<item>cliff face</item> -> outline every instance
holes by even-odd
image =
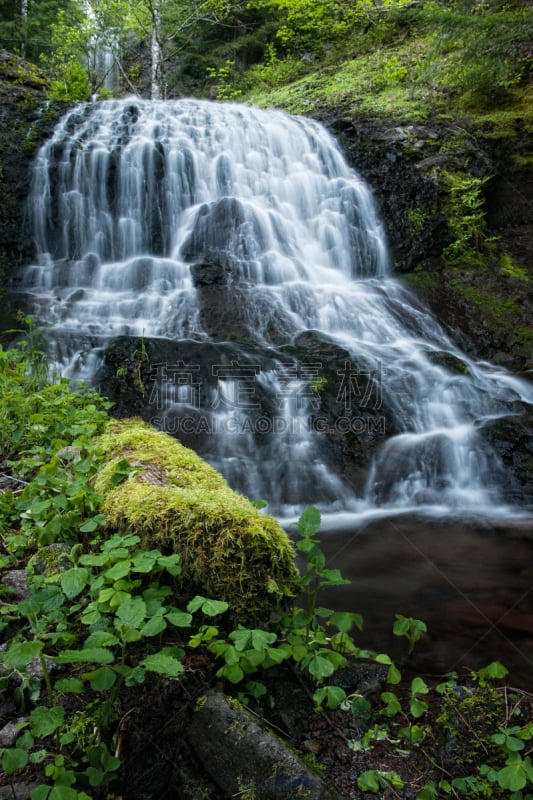
[[[429,304],[435,314],[471,354],[500,362],[521,373],[531,373],[533,366],[533,172],[526,153],[531,152],[532,133],[521,129],[518,122],[504,132],[491,129],[470,131],[450,122],[420,126],[398,121],[345,116],[338,112],[321,115],[321,119],[339,139],[351,164],[372,186],[385,223],[396,270]],[[462,234],[478,242],[465,242],[465,251],[453,254],[454,240]],[[462,195],[449,188],[453,179],[462,186]],[[479,245],[481,239],[484,243],[478,256],[468,247],[472,244]]]
[[[10,302],[5,293],[6,287],[15,284],[20,268],[31,261],[33,254],[32,238],[26,224],[26,200],[31,177],[30,171],[33,158],[39,146],[50,134],[62,110],[60,104],[50,105],[46,99],[46,79],[36,68],[19,58],[4,51],[0,51],[0,284],[0,303],[2,307],[2,327],[11,327],[10,312]]]

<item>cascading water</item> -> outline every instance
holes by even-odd
[[[532,386],[487,364],[474,363],[457,351],[432,317],[389,274],[386,241],[368,189],[347,165],[332,138],[314,121],[237,105],[192,100],[151,102],[129,99],[81,106],[66,116],[37,158],[31,194],[31,216],[39,259],[26,273],[24,290],[31,295],[38,320],[47,327],[55,359],[65,374],[100,383],[106,353],[119,336],[138,349],[159,342],[147,398],[153,420],[165,430],[194,437],[197,449],[226,475],[233,486],[252,497],[265,497],[277,511],[309,503],[353,510],[427,508],[482,512],[499,507],[503,466],[479,432],[483,425],[533,400]],[[346,449],[359,452],[351,473]]]

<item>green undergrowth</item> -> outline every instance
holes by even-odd
[[[260,106],[281,108],[292,113],[301,114],[313,112],[321,108],[340,107],[346,112],[408,119],[413,122],[424,122],[432,110],[441,106],[445,110],[445,97],[431,86],[418,85],[416,78],[429,45],[425,39],[415,39],[406,44],[380,49],[336,64],[328,65],[285,86],[262,92],[253,91],[246,96],[246,100]]]
[[[169,440],[140,423],[108,421],[105,404],[91,391],[47,378],[45,360],[34,345],[0,352],[1,409],[4,423],[3,469],[15,486],[0,495],[1,571],[26,568],[28,595],[21,599],[3,582],[0,599],[0,629],[6,646],[0,653],[0,693],[15,704],[18,727],[13,744],[0,748],[4,781],[36,780],[30,800],[97,800],[121,794],[121,743],[133,703],[145,709],[147,696],[173,681],[187,682],[189,663],[199,657],[206,667],[206,687],[214,680],[244,705],[267,717],[276,703],[268,688],[271,671],[286,667],[312,698],[317,713],[344,715],[350,734],[348,748],[365,756],[365,765],[356,778],[359,791],[380,797],[391,789],[394,797],[530,800],[533,775],[531,697],[517,690],[495,688],[507,672],[498,661],[462,680],[453,674],[438,682],[407,674],[388,654],[368,650],[358,644],[363,621],[358,613],[334,611],[319,604],[324,590],[347,583],[338,569],[329,568],[320,545],[320,512],[309,506],[293,525],[295,548],[304,566],[297,575],[293,552],[261,510],[235,498],[222,478],[190,452],[174,451]],[[228,548],[228,559],[250,560],[253,570],[259,560],[243,539],[261,537],[260,524],[277,540],[284,559],[291,557],[290,581],[295,598],[281,607],[273,592],[271,616],[254,624],[237,618],[228,600],[205,593],[183,596],[178,588],[192,566],[187,553],[169,545],[177,519],[166,511],[193,487],[198,471],[197,497],[221,494],[233,512],[219,521],[218,534],[245,520],[244,535]],[[148,535],[128,517],[128,507],[164,490],[168,493],[158,512],[165,535],[149,536],[159,528],[154,517]],[[405,666],[427,627],[422,621],[397,614],[392,631],[405,643]],[[371,699],[358,684],[352,690],[336,678],[344,669],[379,670],[378,698]],[[424,773],[411,781],[383,759],[383,743],[406,761],[413,755],[426,758]],[[200,539],[207,534],[186,501],[188,518],[179,512],[180,534]],[[435,740],[445,737],[441,747],[453,758],[442,764],[433,756]],[[214,538],[211,542],[213,571],[225,569]],[[113,453],[114,435],[120,452]]]

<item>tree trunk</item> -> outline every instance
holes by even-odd
[[[25,44],[27,30],[28,12],[28,0],[21,0],[21,7],[22,29],[22,36],[20,52],[21,52],[21,56],[24,60],[26,57],[26,42]]]
[[[161,99],[162,93],[162,60],[161,35],[161,7],[160,0],[154,0],[152,7],[152,26],[151,47],[152,65],[151,88],[151,99],[156,100]]]

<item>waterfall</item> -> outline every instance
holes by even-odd
[[[489,364],[474,362],[458,351],[432,316],[391,275],[384,233],[368,187],[347,165],[333,138],[315,121],[239,105],[190,100],[154,102],[131,98],[82,105],[66,115],[36,159],[30,196],[30,212],[38,257],[25,274],[23,291],[31,298],[35,315],[46,328],[53,357],[63,373],[108,388],[110,355],[116,342],[150,357],[144,416],[194,446],[240,490],[252,498],[265,498],[281,513],[312,502],[326,509],[426,509],[482,513],[503,507],[506,470],[482,431],[491,421],[517,413],[533,400],[532,386]]]

